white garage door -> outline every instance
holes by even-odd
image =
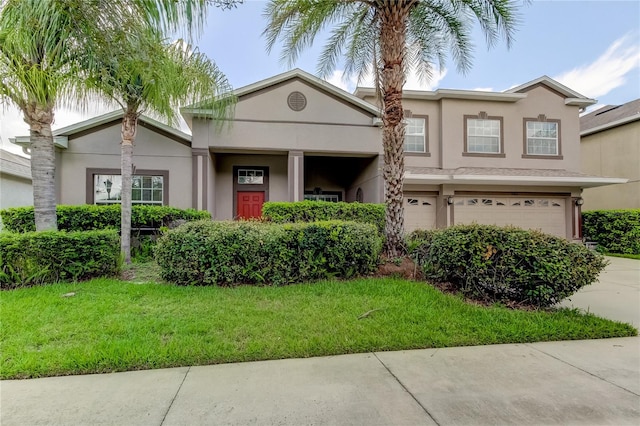
[[[408,233],[418,229],[436,229],[436,197],[432,196],[419,196],[405,195],[404,200],[405,232]]]
[[[454,219],[456,224],[469,224],[475,222],[481,224],[491,224],[501,226],[511,225],[526,229],[538,229],[550,234],[566,238],[566,226],[565,199],[559,198],[527,197],[467,196],[465,197],[455,197],[454,206]]]

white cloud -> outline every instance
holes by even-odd
[[[590,98],[598,98],[625,84],[627,74],[640,66],[640,46],[637,42],[637,37],[628,34],[613,42],[602,55],[597,58],[594,62],[580,66],[554,77],[558,81],[570,88]]]
[[[351,93],[355,90],[356,86],[369,87],[374,87],[374,78],[371,72],[364,75],[359,83],[357,77],[351,76],[345,80],[342,70],[335,70],[332,74],[326,81],[346,91]],[[418,90],[431,91],[436,89],[447,73],[447,69],[441,69],[435,68],[432,77],[429,81],[422,81],[413,69],[409,72],[404,88],[406,90]]]
[[[481,87],[472,89],[474,91],[481,91],[488,92],[492,92],[495,90],[491,87]],[[514,85],[513,87],[515,87]]]

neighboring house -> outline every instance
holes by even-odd
[[[238,100],[233,121],[221,132],[197,105],[181,109],[194,136],[190,137],[143,116],[137,137],[134,158],[141,202],[154,202],[208,210],[216,220],[259,216],[264,201],[297,201],[305,199],[336,201],[384,202],[382,174],[383,159],[380,112],[374,89],[358,88],[354,96],[303,71],[296,69],[236,90]],[[405,192],[406,229],[445,227],[453,224],[477,222],[535,228],[570,239],[581,239],[579,221],[582,189],[625,181],[580,173],[579,111],[595,102],[545,76],[505,92],[449,90],[404,92],[407,122]],[[120,128],[120,114],[113,113],[55,131],[60,143],[58,159],[58,201],[65,204],[117,202]]]
[[[586,189],[583,194],[585,210],[640,208],[640,99],[632,101],[619,106],[608,105],[594,111],[580,118],[581,153],[582,161],[582,172],[590,174],[624,177],[630,180],[625,184]]]
[[[20,207],[33,205],[33,194],[31,172],[29,159],[19,155],[4,150],[0,150],[0,209],[5,209],[11,207]]]

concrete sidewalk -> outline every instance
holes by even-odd
[[[319,358],[282,360],[108,374],[49,378],[18,381],[3,381],[1,385],[1,422],[2,426],[48,424],[81,425],[106,424],[129,425],[210,425],[215,424],[300,425],[305,424],[330,425],[573,424],[616,425],[640,423],[640,338],[633,338],[486,346],[359,354]]]
[[[208,425],[212,424],[257,425],[341,425],[560,424],[605,425],[640,424],[640,337],[630,338],[503,345],[357,354],[320,358],[283,360],[107,374],[0,382],[0,422],[3,426],[47,424],[76,425],[110,424],[119,425]],[[582,290],[565,303],[613,319],[640,324],[640,261],[610,258],[611,262],[599,283]]]

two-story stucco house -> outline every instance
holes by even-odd
[[[135,147],[134,201],[207,209],[216,220],[259,216],[264,201],[297,201],[305,199],[336,201],[383,202],[381,122],[375,90],[361,87],[352,95],[303,71],[296,69],[236,90],[238,101],[232,122],[220,132],[197,106],[183,108],[182,113],[192,131],[192,137],[143,116]],[[582,189],[625,181],[580,174],[579,110],[595,102],[545,76],[505,92],[449,90],[405,92],[407,131],[405,147],[405,207],[406,229],[446,227],[455,224],[477,222],[539,229],[569,239],[581,238],[579,222]],[[118,202],[120,114],[113,113],[55,131],[58,142],[58,201],[65,204]]]

